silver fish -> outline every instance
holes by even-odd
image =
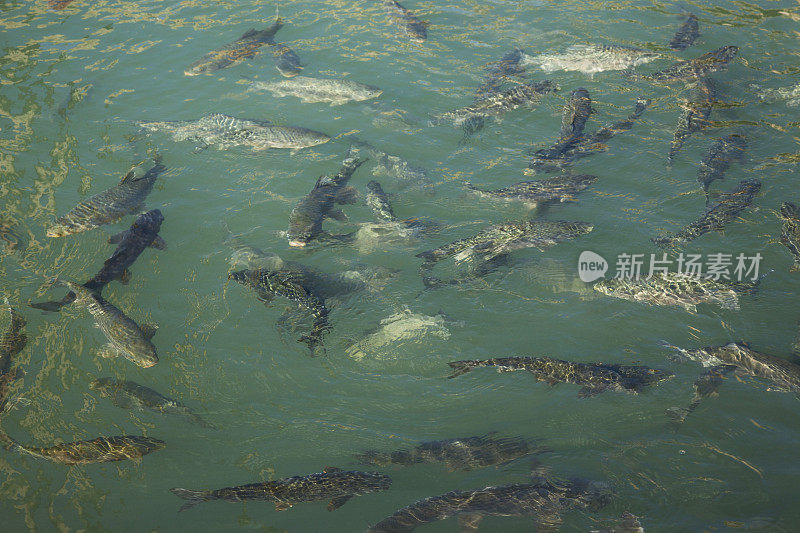
[[[547,72],[551,72],[559,70],[572,71],[578,71],[592,76],[597,73],[605,71],[626,70],[649,62],[659,57],[659,54],[638,48],[614,45],[593,45],[579,44],[568,47],[564,53],[556,54],[544,54],[537,56],[525,56],[521,65],[535,65]]]
[[[305,103],[325,102],[332,106],[344,104],[353,101],[363,101],[376,98],[382,94],[382,90],[377,87],[344,79],[322,78],[315,78],[303,76],[297,76],[292,78],[278,81],[268,82],[250,80],[252,90],[268,90],[277,97],[295,96]]]

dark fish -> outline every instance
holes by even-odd
[[[367,185],[368,192],[365,199],[367,204],[371,209],[376,218],[382,221],[393,222],[397,220],[387,195],[377,181],[371,180]]]
[[[699,26],[697,17],[693,14],[690,14],[687,19],[679,28],[669,43],[669,47],[675,50],[684,50],[693,44],[699,35]]]
[[[115,222],[124,216],[142,209],[145,200],[153,188],[156,178],[167,169],[161,162],[161,157],[157,155],[154,159],[154,166],[143,175],[137,175],[137,166],[128,172],[118,184],[81,202],[65,215],[56,220],[47,230],[47,237],[60,237],[86,231],[107,224]]]
[[[218,49],[208,53],[188,67],[183,73],[188,76],[195,76],[201,74],[209,74],[239,63],[254,56],[263,45],[273,43],[274,34],[283,26],[279,18],[273,25],[264,30],[258,31],[253,28],[249,30],[237,40]]]
[[[642,78],[660,82],[690,81],[699,78],[706,77],[708,74],[725,69],[730,61],[736,56],[739,50],[738,46],[725,46],[694,59],[683,61],[679,61],[663,70],[650,75],[641,76]]]
[[[476,90],[476,98],[480,99],[497,92],[499,92],[502,84],[506,79],[523,74],[527,69],[520,64],[525,52],[519,48],[515,48],[501,57],[498,61],[491,62],[485,68],[486,74],[484,77],[482,85]]]
[[[700,77],[691,97],[679,119],[673,138],[668,156],[668,165],[671,165],[677,152],[681,149],[689,136],[708,126],[710,114],[714,106],[717,102],[715,85],[711,79],[706,77]]]
[[[384,0],[383,2],[387,9],[389,15],[402,29],[404,34],[413,42],[422,43],[427,39],[427,31],[428,23],[420,20],[410,11],[394,0]]]
[[[466,471],[484,467],[504,464],[528,455],[549,452],[549,448],[532,446],[522,438],[497,438],[491,435],[424,442],[410,449],[403,449],[387,453],[372,450],[355,455],[359,463],[377,466],[400,465],[408,466],[425,463],[443,463],[450,471],[459,470]]]
[[[549,80],[516,86],[500,92],[494,93],[470,105],[447,112],[431,116],[431,125],[438,125],[450,123],[457,127],[463,127],[468,134],[480,130],[484,124],[484,119],[491,117],[498,117],[507,112],[518,108],[524,105],[532,107],[541,100],[543,96],[557,90],[557,85]]]
[[[552,385],[558,383],[568,383],[580,385],[579,397],[589,397],[606,391],[639,393],[643,387],[658,383],[672,377],[672,373],[639,365],[621,365],[597,363],[583,363],[559,360],[546,357],[508,357],[483,360],[470,360],[450,362],[447,364],[455,370],[448,378],[454,378],[481,367],[496,367],[498,372],[525,371],[532,373],[540,381],[546,381]]]
[[[346,215],[334,204],[354,203],[354,190],[346,185],[356,169],[367,160],[348,155],[339,172],[333,176],[323,176],[319,177],[312,191],[304,197],[292,211],[289,220],[288,237],[289,245],[295,247],[303,247],[322,234],[322,222],[327,217],[334,218],[340,220],[346,220]]]
[[[488,260],[511,251],[524,248],[535,247],[540,249],[551,246],[568,239],[575,238],[588,233],[594,228],[591,224],[584,222],[576,222],[541,220],[536,220],[502,224],[490,226],[473,236],[458,240],[440,247],[417,254],[417,257],[422,258],[427,263],[434,263],[453,256],[458,262],[473,255],[480,255],[484,260]]]
[[[0,414],[4,413],[7,403],[7,399],[8,391],[11,385],[16,379],[18,374],[18,370],[14,365],[14,358],[23,350],[27,343],[27,335],[22,331],[26,324],[26,320],[11,305],[6,297],[5,302],[9,310],[10,318],[10,323],[8,328],[0,337]]]
[[[758,179],[750,178],[740,182],[738,187],[735,191],[722,195],[719,202],[707,209],[705,213],[698,219],[673,236],[667,235],[650,239],[657,245],[663,247],[672,246],[679,243],[689,242],[710,231],[723,231],[726,224],[738,218],[739,214],[752,204],[753,199],[758,193],[761,187],[761,183]]]
[[[272,52],[276,67],[283,77],[293,77],[299,75],[303,68],[301,65],[299,57],[292,49],[285,45],[280,43],[271,42],[270,47]]]
[[[565,145],[557,143],[553,148],[536,151],[525,172],[531,174],[540,171],[550,171],[559,169],[569,164],[575,159],[595,154],[606,150],[608,141],[615,136],[631,129],[635,123],[650,103],[650,99],[639,98],[633,112],[625,120],[601,127],[594,134],[581,136]]]
[[[743,283],[733,283],[680,273],[670,272],[654,275],[650,278],[624,279],[615,278],[598,281],[593,285],[593,289],[606,295],[621,299],[658,306],[681,306],[692,313],[696,312],[696,304],[707,303],[718,305],[724,309],[739,310],[738,293],[751,289],[756,285]]]
[[[166,397],[155,391],[131,381],[123,381],[110,378],[101,378],[93,381],[89,387],[93,390],[97,390],[104,397],[108,398],[118,407],[125,409],[131,409],[148,410],[163,414],[170,414],[182,416],[205,428],[216,429],[216,428],[191,411],[188,407],[173,399]]]
[[[173,494],[188,501],[181,507],[181,511],[188,509],[202,502],[216,500],[221,500],[233,503],[244,501],[273,501],[277,511],[283,511],[298,503],[318,501],[330,499],[327,510],[333,511],[340,507],[352,497],[387,490],[393,481],[386,475],[374,472],[344,471],[337,468],[328,467],[321,473],[316,473],[305,476],[296,476],[265,482],[212,490],[193,491],[180,488],[170,489]]]
[[[717,140],[713,143],[708,152],[701,162],[700,168],[697,179],[707,194],[710,183],[718,179],[721,180],[733,161],[743,162],[745,150],[747,146],[747,140],[743,135],[737,134],[731,134],[726,138]]]
[[[562,117],[561,138],[562,142],[567,142],[572,139],[576,139],[582,136],[587,121],[590,115],[593,111],[588,90],[584,88],[578,88],[571,93],[570,99],[563,112]]]
[[[200,144],[201,148],[217,146],[220,150],[235,146],[247,146],[256,151],[277,148],[299,149],[329,142],[330,137],[323,133],[300,127],[275,125],[268,121],[242,119],[218,113],[214,113],[196,120],[155,122],[137,122],[138,125],[150,131],[161,131],[171,134],[174,141],[190,141]]]
[[[26,239],[23,235],[19,224],[11,218],[0,217],[0,243],[6,253],[12,253],[22,251],[27,245]]]
[[[800,394],[800,366],[787,360],[753,350],[745,343],[738,342],[720,346],[714,346],[688,350],[670,346],[679,351],[681,355],[691,360],[701,363],[705,366],[734,365],[738,374],[751,376],[768,380],[775,386],[771,390]]]
[[[727,364],[721,364],[712,367],[698,377],[694,384],[694,396],[687,407],[673,407],[666,410],[667,416],[674,422],[679,424],[684,422],[688,416],[700,405],[704,399],[718,395],[718,390],[725,378],[725,375],[736,370],[738,366]]]
[[[323,299],[310,290],[305,278],[301,273],[288,270],[273,270],[263,268],[251,270],[243,270],[231,273],[228,277],[243,285],[249,286],[256,291],[258,298],[266,304],[270,302],[275,296],[282,296],[298,304],[311,312],[314,319],[311,332],[298,340],[301,342],[305,342],[313,352],[317,345],[321,345],[322,335],[330,329],[328,322],[329,311]]]
[[[105,286],[113,280],[117,280],[124,284],[128,283],[131,275],[128,269],[136,260],[145,248],[152,247],[162,250],[166,248],[166,243],[157,235],[164,219],[159,209],[155,209],[140,215],[136,219],[130,229],[111,237],[108,242],[118,243],[117,248],[98,273],[82,286],[99,294]],[[48,311],[59,311],[63,306],[72,303],[77,296],[71,291],[62,300],[37,303],[32,303],[31,307]]]
[[[72,465],[110,462],[126,460],[137,460],[150,453],[165,448],[166,442],[148,437],[126,435],[122,436],[100,437],[87,441],[79,441],[61,444],[46,448],[41,448],[23,445],[15,441],[6,435],[0,433],[0,440],[6,441],[6,446],[11,450],[61,464]]]
[[[573,199],[575,194],[587,188],[597,180],[597,176],[587,175],[576,175],[562,174],[557,176],[540,180],[526,181],[519,182],[510,186],[494,190],[482,190],[469,185],[468,188],[480,196],[492,199],[511,200],[521,201],[533,207],[541,203],[552,201],[565,201]]]
[[[140,326],[120,310],[97,293],[77,283],[66,282],[66,284],[76,296],[77,304],[87,308],[94,318],[97,326],[104,334],[109,342],[98,354],[102,357],[109,358],[121,356],[144,368],[151,367],[158,363],[158,359],[155,348],[151,340],[156,331],[155,327],[150,325]]]
[[[401,533],[410,532],[422,525],[457,516],[460,533],[476,532],[480,522],[485,516],[533,516],[539,531],[552,531],[557,529],[561,523],[560,513],[575,508],[597,511],[611,503],[612,495],[609,485],[605,483],[581,479],[573,479],[565,482],[553,482],[545,481],[523,484],[513,484],[466,491],[454,491],[438,496],[422,499],[398,511],[368,529],[368,533]]]
[[[783,221],[782,230],[780,241],[783,245],[787,247],[794,257],[794,262],[790,268],[790,272],[795,272],[800,271],[800,209],[792,203],[784,202],[781,206],[780,213],[780,217]]]

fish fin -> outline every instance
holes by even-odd
[[[239,39],[240,40],[255,36],[259,33],[255,28],[251,28],[242,35]]]
[[[149,340],[153,338],[158,329],[158,326],[150,324],[143,324],[140,328],[145,337]]]
[[[131,181],[133,181],[135,177],[135,171],[136,170],[132,169],[125,175],[124,175],[120,181],[120,184],[125,183]]]
[[[178,511],[183,511],[203,502],[218,499],[212,495],[212,491],[195,491],[179,488],[171,488],[170,492],[183,499],[188,500]]]
[[[326,214],[330,218],[342,222],[346,222],[349,220],[347,216],[341,209],[337,208],[333,208]]]
[[[275,506],[276,511],[284,511],[292,507],[292,504],[285,502],[277,502],[276,501]]]
[[[109,359],[118,357],[122,355],[119,349],[110,343],[108,343],[103,346],[97,351],[97,355],[103,358]]]
[[[149,246],[158,250],[162,250],[162,251],[167,249],[167,244],[165,240],[161,237],[157,235]]]
[[[478,526],[484,515],[477,513],[465,513],[458,515],[458,529],[459,533],[472,533],[478,531]]]
[[[359,194],[357,189],[351,186],[347,186],[341,188],[337,193],[334,199],[335,202],[339,204],[355,204]]]
[[[603,392],[607,389],[603,386],[594,386],[596,387],[585,386],[580,389],[578,393],[578,398],[588,398],[594,396]]]
[[[107,241],[110,244],[117,244],[123,241],[128,234],[129,234],[130,230],[125,230],[109,237]]]
[[[455,370],[447,379],[451,379],[467,373],[471,371],[472,367],[465,361],[455,361],[446,363]]]
[[[346,503],[353,495],[343,495],[345,496],[334,497],[329,503],[327,507],[328,511],[333,511],[337,509]]]
[[[117,278],[120,283],[124,285],[127,285],[132,277],[131,273],[128,269],[124,269],[119,275]]]
[[[331,466],[327,466],[323,469],[323,473],[331,473],[340,472],[343,470],[340,468]]]

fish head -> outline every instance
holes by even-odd
[[[126,353],[129,359],[142,368],[149,368],[155,366],[159,360],[154,347],[149,341],[146,341],[145,345],[137,347]]]
[[[143,213],[137,217],[132,226],[134,228],[139,228],[156,232],[160,231],[160,227],[164,219],[163,215],[159,209],[153,209],[153,210]]]
[[[191,64],[184,71],[185,76],[195,76],[203,74],[209,74],[220,69],[220,67],[217,62],[208,58],[201,58],[201,59]]]
[[[715,55],[719,61],[727,62],[731,60],[738,54],[739,46],[729,45],[728,46],[724,46],[719,49],[718,50]]]
[[[322,213],[310,206],[302,205],[294,209],[290,216],[289,225],[287,233],[288,240],[290,247],[304,247],[321,233],[322,229]]]
[[[163,449],[167,445],[164,441],[150,437],[136,436],[138,437],[131,437],[130,442],[131,446],[142,455],[145,455],[149,453]]]
[[[66,236],[72,233],[69,227],[66,225],[56,222],[49,227],[46,231],[46,237],[54,238]]]

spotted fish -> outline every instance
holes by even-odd
[[[710,123],[709,119],[711,112],[717,101],[715,84],[710,78],[702,76],[698,79],[697,84],[693,90],[691,97],[679,119],[668,154],[668,165],[671,165],[678,152],[683,146],[689,136],[707,127]]]
[[[644,79],[647,79],[658,82],[691,81],[699,78],[706,77],[711,73],[726,69],[731,60],[733,60],[738,53],[739,49],[737,46],[723,46],[716,50],[707,53],[699,57],[689,60],[679,61],[670,66],[665,69],[649,75],[640,76]]]
[[[222,150],[235,146],[245,146],[257,151],[275,148],[299,149],[326,143],[331,139],[328,135],[301,127],[275,125],[268,121],[242,119],[222,114],[214,113],[196,120],[164,122],[137,122],[138,125],[150,131],[169,133],[175,142],[186,141],[198,143],[202,149],[213,145]]]
[[[335,511],[353,497],[386,490],[391,486],[392,480],[386,475],[374,472],[343,471],[337,468],[328,467],[321,473],[315,473],[304,476],[296,476],[270,481],[212,490],[195,491],[179,488],[170,489],[173,494],[187,501],[180,510],[186,510],[202,502],[220,500],[234,503],[246,501],[273,501],[277,511],[283,511],[298,503],[329,500],[328,511]]]
[[[708,152],[701,162],[697,180],[702,186],[707,195],[711,183],[716,180],[722,180],[731,163],[735,161],[742,163],[747,145],[746,137],[740,134],[732,134],[725,138],[718,139],[713,143]]]
[[[498,372],[525,371],[532,373],[538,381],[544,381],[551,384],[566,383],[582,385],[578,395],[582,398],[592,396],[606,391],[639,393],[645,386],[653,385],[672,377],[673,373],[643,366],[596,363],[584,363],[559,360],[546,357],[508,357],[483,360],[471,360],[451,362],[447,364],[455,371],[448,378],[454,378],[481,367],[496,367]]]
[[[142,209],[145,200],[151,191],[158,176],[166,170],[165,166],[161,164],[161,157],[157,155],[154,159],[154,166],[141,175],[141,167],[135,167],[124,176],[119,184],[93,196],[81,202],[65,215],[59,218],[47,230],[47,237],[60,237],[75,234],[115,222],[124,216]]]
[[[96,325],[104,334],[109,341],[107,345],[99,351],[99,356],[109,358],[121,356],[144,368],[151,367],[158,363],[156,349],[151,340],[156,331],[156,327],[150,325],[140,326],[120,310],[97,293],[77,283],[66,282],[66,284],[76,296],[76,303],[89,310],[95,320]]]
[[[90,388],[97,391],[104,397],[108,398],[118,407],[125,409],[132,409],[147,410],[163,414],[168,414],[181,416],[202,427],[212,429],[216,428],[194,413],[186,406],[176,400],[164,396],[154,390],[131,381],[119,380],[111,378],[100,378],[95,380],[90,384]]]
[[[166,248],[166,243],[158,234],[164,218],[160,210],[156,209],[139,215],[129,230],[120,233],[110,238],[110,243],[118,243],[116,250],[105,262],[100,271],[91,279],[83,284],[86,289],[100,293],[105,286],[113,280],[118,280],[125,285],[131,276],[128,269],[136,260],[145,248],[152,247],[162,250]],[[31,307],[48,311],[59,311],[63,306],[72,303],[77,296],[71,291],[62,300],[37,303],[32,303]]]
[[[469,185],[468,188],[479,196],[491,199],[519,201],[533,207],[545,202],[556,201],[562,202],[574,199],[574,195],[584,190],[596,181],[598,177],[590,175],[578,175],[562,174],[554,177],[538,180],[522,181],[504,188],[492,190],[483,190]]]
[[[673,246],[679,243],[689,242],[706,233],[713,231],[723,231],[726,224],[738,218],[740,213],[750,206],[761,187],[760,180],[753,178],[740,181],[738,188],[735,191],[723,194],[717,203],[707,209],[705,213],[699,218],[674,235],[664,235],[650,239],[657,245],[663,247]]]
[[[783,245],[787,247],[794,257],[794,261],[790,269],[791,272],[795,272],[800,271],[800,209],[794,204],[785,201],[781,206],[780,211],[780,217],[783,221],[782,230],[780,241]]]
[[[66,465],[74,465],[111,462],[126,460],[137,460],[148,454],[166,447],[166,442],[154,438],[128,435],[107,437],[100,437],[90,440],[65,443],[45,448],[23,445],[15,441],[6,435],[0,433],[0,440],[4,441],[9,449],[24,454]]]
[[[699,35],[699,25],[697,17],[694,14],[690,14],[686,20],[679,28],[668,44],[668,46],[674,50],[684,50],[693,44]]]
[[[502,82],[514,76],[524,75],[526,68],[520,64],[525,52],[519,48],[515,48],[505,54],[497,61],[489,63],[484,69],[486,73],[484,77],[482,85],[476,90],[476,99],[484,98],[492,94],[500,91]]]
[[[14,365],[15,357],[23,350],[27,343],[27,336],[23,330],[26,324],[24,317],[15,310],[10,304],[6,297],[5,302],[9,310],[10,318],[10,323],[8,328],[0,337],[0,414],[4,413],[7,403],[7,397],[10,386],[15,381],[18,376],[18,369]]]
[[[560,513],[572,509],[599,510],[612,502],[612,493],[609,484],[583,479],[573,479],[566,481],[539,481],[531,483],[494,486],[476,490],[456,491],[420,500],[396,512],[368,529],[368,533],[408,533],[423,525],[453,517],[458,518],[459,532],[476,532],[480,523],[485,516],[503,516],[534,517],[538,531],[552,531],[557,529],[561,523]]]
[[[411,448],[397,450],[389,453],[371,450],[355,455],[360,463],[378,466],[399,465],[407,466],[425,463],[443,463],[450,471],[459,470],[466,471],[489,466],[501,465],[529,455],[547,452],[550,448],[533,446],[521,438],[497,438],[491,434],[490,435],[423,442]]]
[[[200,59],[191,64],[183,73],[187,76],[195,76],[201,74],[209,74],[240,63],[246,59],[254,57],[262,46],[273,42],[273,37],[282,25],[279,20],[270,27],[262,31],[258,31],[252,28],[235,41],[205,55]]]

